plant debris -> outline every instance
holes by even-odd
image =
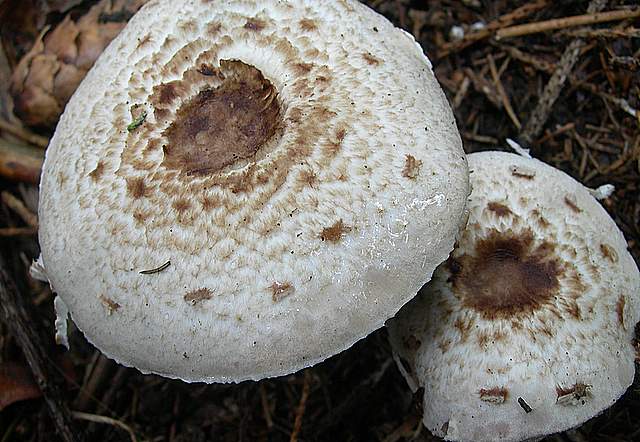
[[[147,0],[101,0],[78,18],[74,18],[76,14],[68,13],[60,23],[53,27],[48,26],[41,30],[39,35],[30,51],[20,59],[13,73],[10,89],[14,102],[15,112],[26,125],[49,129],[54,127],[67,102],[98,56],[126,24],[127,19],[144,4]]]
[[[131,132],[143,124],[143,123],[146,119],[147,115],[147,111],[142,111],[140,115],[133,120],[127,127],[127,131]]]
[[[159,267],[148,270],[143,270],[139,272],[140,274],[147,275],[159,273],[166,269],[171,265],[171,261],[169,260],[163,264]]]

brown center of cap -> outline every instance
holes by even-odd
[[[220,60],[220,68],[207,68],[203,75],[215,76],[223,82],[215,88],[203,90],[180,107],[177,112],[176,118],[164,132],[167,142],[164,148],[164,156],[163,165],[168,168],[191,174],[214,173],[241,160],[254,157],[258,150],[274,136],[281,122],[281,111],[275,87],[254,67],[237,60]]]
[[[546,242],[535,244],[532,232],[527,232],[521,235],[492,231],[489,236],[477,242],[473,254],[467,254],[448,260],[448,265],[454,290],[465,306],[480,312],[487,319],[510,316],[521,313],[529,313],[537,309],[552,299],[558,290],[561,267],[552,245]]]

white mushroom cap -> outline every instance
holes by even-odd
[[[357,1],[164,1],[149,1],[105,51],[69,103],[47,152],[41,186],[40,241],[46,275],[86,337],[108,356],[141,370],[190,381],[227,382],[286,374],[322,360],[345,349],[380,326],[417,292],[452,249],[469,191],[467,165],[452,114],[427,59],[411,37]]]
[[[612,405],[632,383],[634,375],[634,327],[640,315],[640,276],[619,228],[585,187],[567,175],[539,161],[508,153],[488,152],[468,156],[472,188],[469,223],[449,260],[437,269],[432,280],[389,324],[391,340],[402,370],[414,388],[424,387],[424,425],[435,434],[449,440],[472,441],[518,441],[542,436],[575,427]]]

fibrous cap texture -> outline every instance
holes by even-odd
[[[430,63],[412,37],[356,1],[155,1],[145,5],[101,56],[70,101],[48,149],[41,183],[40,238],[44,268],[54,289],[65,302],[76,325],[106,355],[140,370],[191,381],[228,382],[290,373],[340,352],[378,327],[415,294],[452,249],[468,194],[468,170],[452,113],[434,77]]]
[[[634,329],[640,314],[640,276],[621,231],[585,187],[562,172],[536,160],[499,152],[474,153],[468,157],[473,191],[469,202],[469,223],[448,261],[437,269],[431,282],[390,323],[390,336],[401,370],[414,388],[424,387],[424,423],[433,433],[448,440],[473,441],[515,441],[531,439],[575,427],[612,405],[632,383],[634,375]]]

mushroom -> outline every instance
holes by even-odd
[[[50,283],[80,331],[106,355],[129,367],[187,381],[230,382],[288,374],[342,351],[380,326],[411,298],[452,250],[469,192],[467,164],[451,110],[433,74],[430,63],[412,37],[357,1],[154,1],[148,2],[100,57],[67,106],[47,152],[41,184],[39,239],[42,251],[39,267]]]
[[[431,281],[389,324],[390,337],[398,364],[413,390],[424,387],[424,425],[437,436],[459,441],[517,441],[536,438],[575,427],[610,407],[625,391],[634,379],[634,327],[640,315],[640,276],[623,235],[589,190],[566,174],[535,159],[499,152],[485,152],[468,155],[472,189],[469,222],[449,260],[437,269]]]

